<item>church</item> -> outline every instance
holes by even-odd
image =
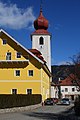
[[[40,9],[40,13],[38,18],[34,21],[34,25],[35,31],[32,33],[31,34],[32,47],[31,49],[27,49],[5,31],[2,28],[0,31],[0,94],[41,94],[42,96],[42,100],[44,101],[45,99],[50,97],[50,90],[51,72],[51,46],[50,48],[51,35],[48,31],[48,20],[43,16],[43,12],[41,7]]]

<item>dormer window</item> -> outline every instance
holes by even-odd
[[[42,45],[44,44],[44,39],[45,38],[41,37],[39,39],[39,44]]]
[[[7,40],[3,39],[3,45],[6,45],[7,44]]]
[[[17,52],[17,58],[21,58],[21,52]]]

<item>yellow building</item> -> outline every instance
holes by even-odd
[[[51,62],[50,43],[50,34],[47,30],[48,26],[48,22],[44,17],[42,14],[42,10],[41,8],[39,17],[34,22],[34,26],[36,30],[36,31],[31,34],[32,45],[32,49],[30,50],[29,50],[24,47],[19,43],[5,31],[1,29],[0,32],[0,94],[41,94],[42,96],[42,98],[43,102],[46,98],[50,97],[50,89],[51,71]]]
[[[1,28],[0,33],[0,94],[41,94],[43,100],[48,97],[50,97],[50,79],[51,75],[49,70],[42,60],[41,60],[37,57],[34,54],[24,47],[13,38],[7,33],[3,30]]]

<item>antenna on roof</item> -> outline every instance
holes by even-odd
[[[41,0],[40,3],[41,1],[40,6],[40,12],[42,12],[42,9],[43,1]]]

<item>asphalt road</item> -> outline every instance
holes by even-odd
[[[55,105],[51,106],[43,106],[39,108],[35,109],[31,111],[27,111],[14,113],[0,114],[0,120],[80,120],[80,117],[76,117],[74,113],[74,110],[72,108],[72,104],[71,106],[59,105]]]

